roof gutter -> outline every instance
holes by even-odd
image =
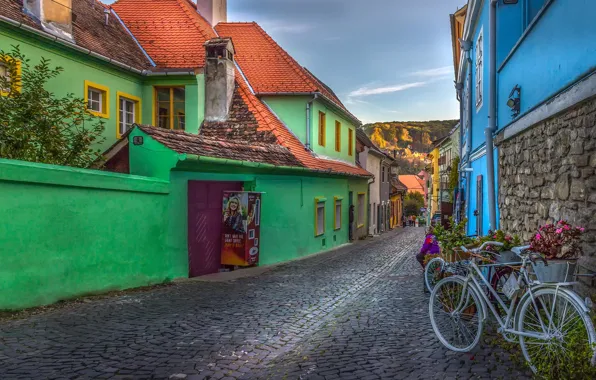
[[[367,178],[370,176],[364,176],[341,172],[334,172],[330,170],[317,170],[304,167],[290,166],[279,166],[271,164],[255,162],[236,160],[203,156],[201,156],[194,154],[186,154],[180,156],[180,161],[191,161],[199,163],[199,162],[207,164],[231,165],[252,168],[285,170],[287,171],[305,174],[308,173],[314,173],[332,175],[358,177]]]
[[[0,15],[0,21],[4,22],[13,26],[62,45],[70,48],[84,54],[101,60],[125,70],[144,76],[173,76],[196,75],[194,71],[173,71],[167,72],[144,70],[140,70],[131,66],[110,58],[91,50],[79,46],[69,41],[53,35],[44,31],[39,30],[25,24]]]

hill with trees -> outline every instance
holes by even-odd
[[[421,170],[425,168],[429,162],[426,158],[432,147],[432,142],[446,136],[458,122],[458,120],[432,120],[434,121],[416,122],[411,122],[405,121],[380,122],[364,125],[362,128],[376,145],[381,149],[396,156],[400,167],[400,174],[416,174]]]

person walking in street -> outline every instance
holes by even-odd
[[[354,209],[355,209],[354,205],[350,205],[349,210],[349,239],[350,241],[354,240],[353,233],[354,215]]]

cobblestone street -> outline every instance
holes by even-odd
[[[453,353],[442,347],[434,335],[428,317],[428,296],[422,292],[421,270],[414,257],[423,237],[423,229],[409,228],[388,233],[375,239],[302,260],[278,266],[258,276],[223,282],[190,281],[147,292],[96,301],[31,317],[25,320],[0,323],[0,379],[44,378],[197,379],[411,379],[524,378],[524,373],[518,371],[501,349],[482,345],[470,354]]]

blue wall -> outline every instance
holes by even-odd
[[[521,113],[526,112],[553,96],[588,72],[596,67],[596,23],[593,18],[596,13],[596,0],[554,0],[541,16],[514,53],[511,58],[500,70],[498,78],[498,125],[500,129],[512,121],[510,109],[506,105],[510,91],[517,83],[522,88]],[[541,0],[528,0],[528,16],[540,6]],[[500,12],[497,17],[506,17],[505,12]],[[504,25],[508,22],[503,18],[500,23]],[[507,44],[507,38],[504,38],[503,44]],[[498,41],[502,38],[499,34]]]
[[[482,145],[485,141],[484,130],[488,127],[489,79],[489,27],[488,23],[489,7],[489,1],[484,1],[482,9],[479,14],[479,20],[474,30],[471,53],[472,63],[468,70],[472,70],[472,90],[471,94],[472,98],[472,151]],[[476,79],[475,71],[476,51],[476,41],[482,29],[483,33],[483,48],[484,52],[483,75],[483,101],[480,108],[476,109],[476,91],[475,87]]]

